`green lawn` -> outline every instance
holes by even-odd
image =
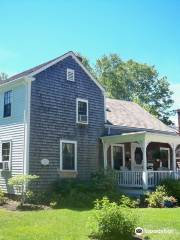
[[[92,213],[92,211],[77,211],[71,210],[61,209],[59,210],[33,211],[29,212],[12,212],[4,210],[0,210],[0,240],[66,240],[84,240],[88,239],[89,228],[87,223],[89,217]],[[165,240],[171,239],[172,240],[176,240],[180,239],[180,208],[176,209],[135,209],[134,211],[138,214],[139,218],[139,226],[143,227],[149,230],[162,229],[169,229],[175,231],[170,234],[154,234],[156,235],[149,234],[150,239]]]

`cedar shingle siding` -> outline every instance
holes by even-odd
[[[78,148],[77,153],[77,161],[78,177],[83,178],[89,177],[90,173],[97,170],[99,162],[99,137],[103,135],[104,129],[104,97],[101,91],[98,87],[75,61],[72,57],[67,57],[62,61],[52,66],[36,75],[36,80],[32,82],[30,126],[30,146],[29,169],[30,174],[35,174],[40,176],[40,187],[46,187],[51,183],[58,178],[58,170],[60,166],[60,139],[72,140],[76,140]],[[76,123],[76,98],[80,98],[87,99],[89,103],[89,124],[81,126]],[[66,72],[67,68],[75,69],[75,81],[73,82],[66,80]],[[43,158],[49,159],[50,163],[49,166],[42,166],[40,162]]]

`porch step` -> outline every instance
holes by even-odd
[[[138,197],[138,198],[143,195],[147,194],[147,192],[152,192],[152,189],[150,189],[146,190],[146,191],[140,188],[132,188],[120,187],[120,191],[124,194],[131,197]]]

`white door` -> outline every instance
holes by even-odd
[[[136,143],[131,143],[131,167],[133,171],[139,171],[143,170],[143,155],[140,144]]]

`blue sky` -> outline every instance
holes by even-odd
[[[180,24],[180,0],[92,0],[34,0],[8,0],[0,0],[0,71],[6,72],[10,75],[41,63],[58,56],[70,50],[79,52],[88,57],[92,64],[96,59],[104,54],[117,53],[125,60],[131,58],[140,62],[155,65],[161,75],[166,75],[171,83],[175,93],[174,97],[176,101],[175,107],[180,107]]]

